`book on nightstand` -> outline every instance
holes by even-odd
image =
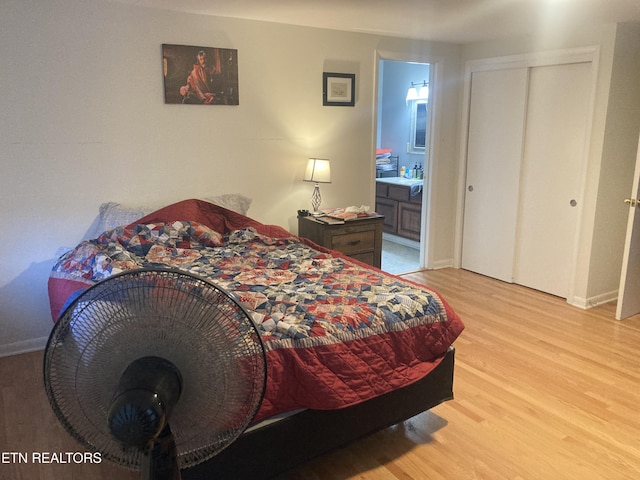
[[[322,210],[324,216],[319,218],[326,223],[337,223],[371,217],[375,217],[377,213],[368,211],[369,207],[364,206],[360,207],[336,208]]]

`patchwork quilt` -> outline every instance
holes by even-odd
[[[233,294],[251,315],[264,340],[268,366],[266,394],[255,421],[279,413],[302,408],[327,409],[343,408],[418,381],[434,368],[464,328],[460,319],[438,294],[427,288],[388,274],[294,236],[278,227],[262,225],[256,221],[205,202],[193,200],[178,203],[147,216],[133,224],[105,232],[96,239],[83,242],[56,262],[49,280],[49,292],[53,319],[57,319],[65,304],[89,286],[118,272],[145,267],[175,267],[205,277]]]

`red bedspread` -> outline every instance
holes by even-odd
[[[106,232],[97,239],[83,243],[56,263],[49,279],[49,292],[53,319],[57,319],[68,299],[98,281],[122,270],[144,267],[165,266],[177,267],[206,277],[234,294],[250,313],[264,340],[268,369],[266,394],[255,421],[277,413],[303,408],[326,409],[342,408],[400,388],[421,379],[434,368],[464,327],[460,319],[438,294],[427,288],[382,272],[293,236],[281,227],[264,225],[247,217],[199,200],[188,200],[161,209],[128,226]]]

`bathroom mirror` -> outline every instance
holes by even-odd
[[[426,149],[427,141],[427,118],[428,104],[427,100],[421,99],[416,100],[411,100],[411,115],[410,138],[410,153],[424,154]]]

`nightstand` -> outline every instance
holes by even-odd
[[[377,215],[348,221],[343,224],[328,224],[316,219],[312,216],[298,217],[298,236],[306,238],[323,247],[338,251],[355,259],[376,267],[381,268],[382,234],[384,216]]]

